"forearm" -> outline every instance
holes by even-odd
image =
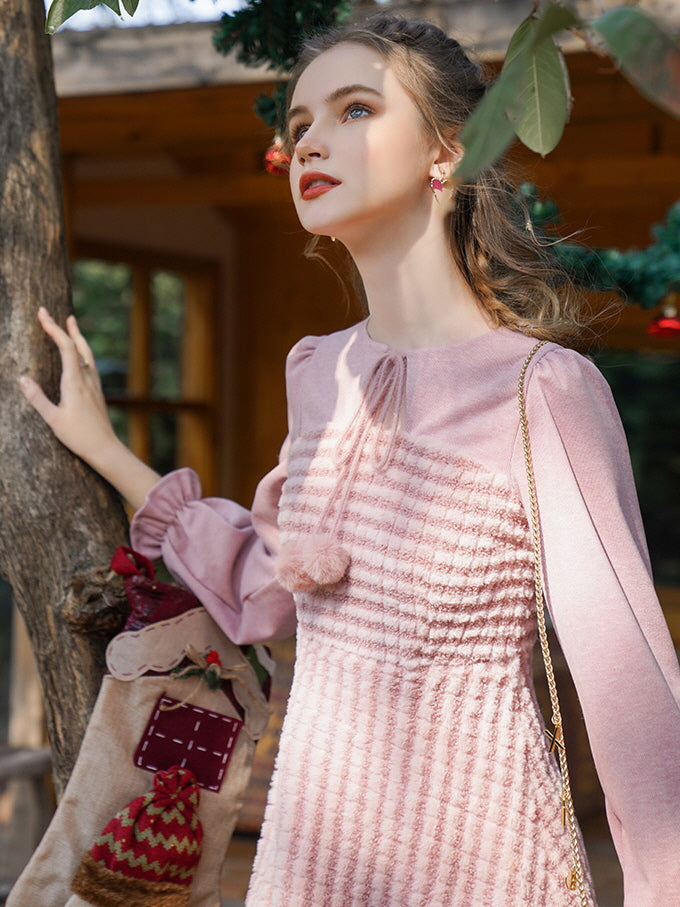
[[[151,488],[159,481],[160,475],[136,456],[121,442],[116,438],[95,454],[85,459],[89,465],[113,486],[135,510],[142,506]]]

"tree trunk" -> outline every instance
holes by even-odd
[[[74,762],[101,679],[105,641],[121,624],[122,606],[120,594],[103,596],[111,553],[126,538],[124,509],[110,487],[56,441],[34,411],[23,401],[17,382],[22,373],[35,377],[54,400],[58,396],[59,362],[55,349],[40,329],[35,315],[41,304],[62,324],[71,307],[60,181],[57,115],[49,40],[44,33],[44,8],[41,0],[0,0],[0,572],[9,582],[28,629],[42,681],[57,791],[61,793]]]

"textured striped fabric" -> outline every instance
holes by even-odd
[[[247,903],[251,907],[423,907],[429,905],[460,907],[567,907],[578,902],[563,882],[570,863],[568,835],[559,822],[559,776],[545,745],[530,678],[531,652],[536,634],[527,517],[506,476],[492,474],[476,464],[395,435],[388,470],[377,471],[371,458],[358,451],[351,484],[337,501],[343,512],[333,515],[340,541],[352,557],[346,582],[297,596],[298,644],[295,676],[279,755]],[[314,532],[339,479],[336,457],[342,433],[332,427],[293,441],[279,519],[283,544]],[[370,428],[363,439],[363,451],[385,442],[379,428]]]
[[[521,365],[536,340],[502,327],[447,347],[396,351],[372,338],[365,321],[344,332],[302,339],[290,352],[286,370],[290,428],[278,466],[259,483],[251,511],[223,498],[202,499],[196,474],[181,469],[158,482],[131,524],[133,547],[151,559],[162,556],[170,571],[193,591],[230,638],[240,643],[287,637],[300,619],[296,674],[248,907],[330,905],[569,907],[580,900],[562,886],[568,847],[559,820],[557,781],[533,701],[528,661],[533,629],[527,523],[529,501],[518,417],[517,383]],[[625,436],[608,387],[590,361],[550,343],[538,352],[527,374],[527,405],[545,550],[545,586],[553,622],[577,691],[622,868],[625,907],[680,907],[680,761],[671,757],[680,751],[680,667],[653,585]]]

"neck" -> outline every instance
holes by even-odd
[[[360,273],[366,294],[370,318],[370,333],[373,338],[397,349],[407,349],[443,346],[468,339],[486,332],[492,325],[453,259],[444,233],[443,218],[430,218],[424,229],[415,231],[412,224],[397,225],[393,222],[383,230],[372,229],[370,238],[349,248]]]

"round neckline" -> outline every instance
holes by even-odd
[[[402,350],[396,348],[385,342],[374,339],[370,334],[368,328],[370,316],[361,321],[358,325],[365,341],[369,346],[386,353],[412,357],[420,355],[433,355],[450,353],[475,344],[496,335],[505,330],[502,326],[496,327],[490,327],[487,331],[465,339],[439,346],[407,348]]]

